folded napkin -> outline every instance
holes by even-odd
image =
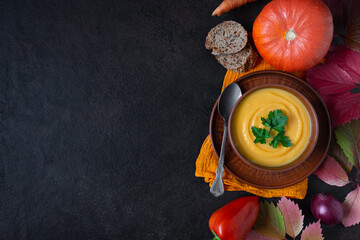
[[[294,185],[288,187],[277,189],[263,189],[257,188],[236,180],[234,176],[226,171],[226,168],[223,175],[224,189],[228,191],[244,191],[249,192],[256,195],[267,198],[276,197],[280,197],[285,196],[289,198],[294,198],[301,199],[305,198],[307,191],[308,178]],[[195,176],[204,178],[205,182],[209,182],[210,187],[216,176],[216,170],[218,162],[218,159],[215,153],[211,144],[210,136],[208,135],[205,140],[201,148],[200,153],[196,161],[196,169]],[[255,67],[251,70],[245,73],[235,73],[228,70],[225,76],[222,89],[233,82],[240,77],[251,72],[263,70],[277,70],[268,64],[262,59],[260,59]],[[304,78],[305,74],[304,72],[299,72],[295,73],[291,73],[301,78]]]

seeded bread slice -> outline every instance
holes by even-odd
[[[254,46],[249,42],[242,50],[236,53],[230,54],[221,54],[216,56],[217,61],[227,69],[231,71],[239,73],[243,73],[250,70],[251,69],[255,66],[257,58],[258,58],[258,54]]]
[[[252,53],[250,57],[246,63],[245,66],[245,72],[250,70],[255,67],[257,60],[259,56],[259,55],[254,45],[252,43],[251,45]]]
[[[224,21],[211,29],[206,38],[205,45],[206,49],[212,49],[212,54],[216,55],[223,54],[229,54],[238,52],[244,48],[247,42],[247,32],[242,25],[234,21]]]

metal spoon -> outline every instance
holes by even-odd
[[[228,120],[232,109],[237,100],[241,97],[242,93],[240,87],[236,83],[232,83],[225,88],[220,97],[218,103],[218,111],[220,115],[224,120],[224,130],[222,143],[220,155],[218,165],[216,172],[216,177],[210,189],[210,191],[216,198],[224,193],[223,177],[224,167],[225,150],[227,135]]]

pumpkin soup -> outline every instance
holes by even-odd
[[[307,147],[311,133],[311,123],[308,111],[302,102],[295,96],[291,93],[287,91],[275,88],[264,88],[253,92],[246,96],[241,101],[234,111],[231,123],[231,133],[236,147],[245,158],[259,165],[267,167],[280,167],[289,164],[298,158]],[[255,137],[251,130],[251,127],[261,128],[265,128],[260,118],[268,116],[268,112],[280,109],[286,115],[288,120],[285,126],[285,135],[291,139],[293,146],[289,147],[285,147],[280,144],[275,148],[269,145],[271,138],[265,139],[267,144],[259,144],[254,143]],[[273,137],[277,134],[274,130],[269,133]]]

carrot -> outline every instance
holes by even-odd
[[[255,0],[224,0],[214,11],[212,14],[212,16],[219,15],[217,16],[221,16],[223,13],[228,12],[233,9],[241,6],[247,3],[257,1]]]

